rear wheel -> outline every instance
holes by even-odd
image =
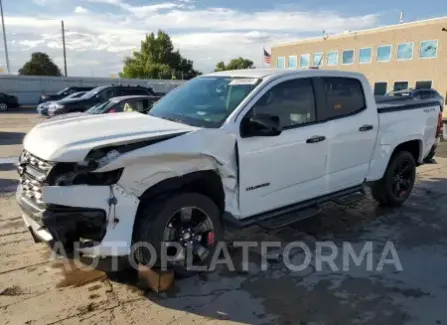
[[[166,260],[170,262],[167,265],[181,274],[186,275],[191,273],[188,262],[196,266],[208,267],[214,252],[217,243],[223,240],[223,232],[220,217],[220,211],[214,202],[206,196],[196,193],[182,193],[169,198],[158,200],[145,209],[135,230],[137,234],[135,238],[138,243],[135,255],[137,262],[147,265],[151,260],[150,251],[140,244],[147,243],[154,247],[157,254],[155,265],[161,267],[161,254],[166,253]]]
[[[416,163],[412,154],[406,151],[401,151],[394,155],[390,162],[383,178],[375,183],[372,187],[372,194],[375,200],[379,202],[382,205],[390,207],[397,207],[402,205],[409,197],[413,188],[416,177]]]
[[[3,102],[1,102],[0,105],[0,111],[7,111],[8,109],[8,104]]]

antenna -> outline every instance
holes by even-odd
[[[399,23],[401,24],[404,23],[404,13],[403,9],[400,13]]]
[[[319,68],[323,59],[324,55],[324,53],[322,53],[321,57],[318,63],[317,68]]]

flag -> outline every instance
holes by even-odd
[[[264,61],[265,63],[270,65],[271,63],[271,56],[264,48],[263,51],[264,52],[263,55]]]

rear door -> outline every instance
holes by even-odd
[[[328,151],[326,171],[326,192],[328,193],[358,185],[365,180],[369,167],[378,131],[378,115],[373,96],[369,95],[369,102],[374,102],[374,107],[368,107],[364,89],[369,89],[359,79],[342,77],[328,77],[320,79],[325,90],[327,105],[326,118],[329,122],[327,126],[328,138]]]

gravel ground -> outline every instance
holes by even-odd
[[[404,207],[396,210],[380,209],[370,198],[348,207],[329,203],[319,216],[278,230],[267,232],[258,226],[230,234],[236,239],[259,241],[303,242],[313,249],[319,241],[332,241],[341,253],[347,241],[358,253],[367,241],[373,248],[370,271],[366,262],[343,271],[342,253],[335,259],[336,270],[325,267],[320,271],[314,258],[306,269],[294,272],[286,267],[281,258],[271,261],[267,271],[262,271],[258,250],[251,251],[248,271],[231,272],[224,270],[201,276],[177,280],[174,287],[168,293],[156,294],[141,288],[132,272],[109,273],[83,268],[68,269],[73,262],[51,258],[51,253],[44,244],[35,244],[25,228],[13,196],[17,180],[10,161],[1,159],[19,155],[23,136],[39,119],[32,113],[2,113],[0,117],[0,314],[0,324],[185,324],[297,324],[301,325],[334,324],[391,324],[446,324],[447,281],[444,277],[447,266],[447,202],[442,201],[447,195],[447,151],[442,143],[440,152],[445,158],[437,157],[435,163],[419,167],[417,184],[413,194]],[[379,269],[385,247],[395,247],[398,265],[390,263]],[[297,266],[303,259],[302,250],[292,251],[291,260]],[[240,251],[231,250],[235,265],[240,259]]]

